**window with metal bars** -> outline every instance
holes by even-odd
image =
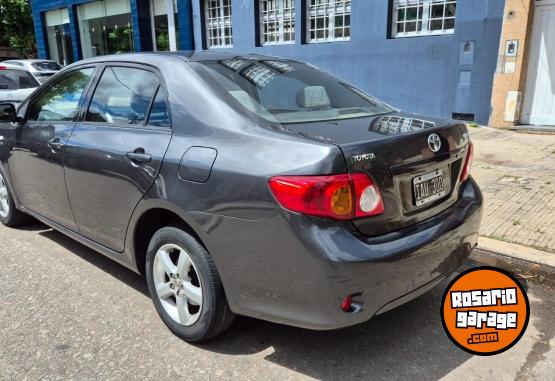
[[[346,41],[350,39],[351,11],[351,0],[307,0],[307,7],[306,11],[307,17],[307,42]]]
[[[232,9],[231,4],[232,0],[205,0],[204,6],[205,10],[205,21],[206,43],[207,48],[233,47],[232,21]]]
[[[259,0],[260,42],[263,45],[295,43],[295,0]]]
[[[457,0],[393,0],[392,21],[392,37],[410,37],[424,35],[450,34],[454,33]]]

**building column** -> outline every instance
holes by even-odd
[[[72,43],[73,54],[73,58],[75,62],[82,59],[82,54],[81,49],[79,28],[77,12],[77,7],[74,5],[69,5],[68,8],[68,12],[70,23],[70,32]]]
[[[489,125],[496,127],[511,127],[519,124],[520,115],[527,74],[529,47],[531,40],[534,10],[534,0],[506,0],[496,74],[493,81],[491,112],[489,121]]]
[[[42,12],[37,11],[34,6],[34,2],[31,2],[33,22],[35,31],[35,36],[37,44],[37,48],[38,58],[43,59],[47,59],[49,58],[47,50],[46,34],[44,29],[45,21]]]
[[[194,50],[195,48],[193,28],[193,18],[192,14],[193,10],[192,1],[199,1],[197,0],[177,0],[177,8],[179,28],[179,41],[180,45],[176,48],[179,50]]]

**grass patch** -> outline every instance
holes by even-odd
[[[517,226],[520,225],[520,221],[518,220],[513,220],[512,224],[513,226]]]
[[[473,128],[478,128],[481,126],[477,123],[475,122],[471,122],[467,124],[468,127]]]

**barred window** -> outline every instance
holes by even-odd
[[[260,20],[260,36],[262,45],[294,43],[295,39],[295,0],[259,0]]]
[[[393,12],[392,37],[408,37],[422,35],[449,34],[454,33],[457,0],[393,0],[394,4]]]
[[[308,0],[307,18],[308,32],[308,42],[342,41],[350,40],[350,32],[351,0]]]
[[[205,13],[206,43],[208,48],[229,47],[233,47],[232,24],[232,11],[231,4],[232,0],[205,0]]]

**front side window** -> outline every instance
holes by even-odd
[[[393,0],[394,4],[393,10],[392,37],[409,37],[423,35],[450,34],[454,33],[457,0]]]
[[[232,0],[205,0],[205,19],[206,41],[207,48],[228,47],[233,47],[232,24],[232,9],[231,4]]]
[[[259,0],[260,18],[261,44],[264,45],[274,44],[295,43],[295,0]]]
[[[0,90],[16,90],[21,89],[34,88],[39,86],[39,84],[35,78],[28,72],[23,70],[4,69],[0,67]]]
[[[29,108],[28,120],[35,121],[72,121],[76,113],[81,96],[89,81],[95,68],[84,68],[86,69],[76,70],[58,79],[47,87],[47,89],[41,92],[39,96],[32,101]]]
[[[350,34],[351,0],[308,0],[307,18],[308,32],[308,42],[345,41],[350,39]]]
[[[230,104],[241,106],[243,111],[247,110],[269,121],[285,124],[329,120],[337,120],[371,116],[392,111],[391,107],[331,75],[298,62],[283,60],[255,60],[238,57],[232,59],[194,63],[193,66],[209,85],[221,92],[227,93]]]
[[[85,120],[95,122],[102,122],[112,124],[133,124],[131,125],[143,124],[147,115],[151,101],[158,87],[159,83],[155,74],[149,71],[135,68],[119,67],[107,67],[103,73],[93,95]]]

